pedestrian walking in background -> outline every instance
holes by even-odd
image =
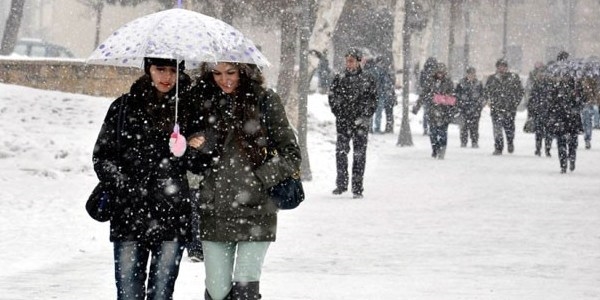
[[[535,150],[534,154],[537,156],[541,156],[542,143],[544,143],[544,152],[546,157],[550,157],[551,153],[552,135],[547,131],[548,121],[549,100],[552,96],[553,87],[553,83],[545,73],[545,69],[543,66],[538,68],[531,73],[530,76],[531,87],[527,104],[528,117],[531,121],[532,128],[535,139]]]
[[[419,75],[419,97],[423,96],[423,91],[426,89],[430,89],[433,79],[433,75],[436,71],[438,64],[437,60],[433,56],[426,59],[424,64],[423,69]],[[429,124],[428,103],[424,102],[422,107],[423,109],[423,122],[422,120],[423,128],[423,135],[427,135],[429,132],[428,128]]]
[[[101,181],[109,182],[117,188],[116,202],[111,204],[110,239],[114,247],[114,261],[117,299],[172,299],[183,251],[191,233],[191,209],[186,172],[194,159],[189,152],[178,158],[170,152],[169,140],[175,121],[175,86],[179,67],[179,91],[185,91],[190,85],[190,78],[184,72],[184,62],[177,64],[176,60],[146,57],[144,61],[145,74],[132,85],[130,91],[113,102],[109,108],[95,145],[93,155],[94,169]],[[179,114],[179,120],[182,125],[180,132],[185,135],[187,131],[185,114]],[[180,101],[181,106],[188,101]]]
[[[466,72],[466,76],[462,79],[461,79],[457,85],[455,93],[457,98],[457,106],[460,117],[460,137],[461,147],[467,147],[469,135],[471,139],[471,144],[473,148],[478,148],[479,132],[479,123],[482,109],[484,105],[483,92],[483,85],[477,78],[476,69],[472,67],[468,67]]]
[[[494,155],[501,155],[504,148],[504,134],[506,137],[507,149],[508,153],[514,153],[515,120],[517,108],[523,97],[524,89],[520,79],[517,74],[508,71],[508,65],[507,61],[503,59],[499,59],[496,63],[496,73],[489,76],[486,82],[484,90],[484,97],[490,106],[494,137]]]
[[[385,65],[382,56],[378,56],[373,58],[369,58],[364,65],[363,70],[371,73],[376,83],[377,89],[377,105],[373,120],[373,127],[371,132],[378,133],[392,133],[394,124],[393,108],[397,103],[394,85],[394,80],[388,66]],[[381,130],[382,117],[385,112],[385,129]]]
[[[313,54],[318,58],[317,72],[318,76],[318,92],[323,94],[327,93],[331,79],[331,71],[329,63],[328,54],[328,50],[323,50],[323,52],[318,51],[313,49],[309,52]]]
[[[279,96],[273,91],[264,87],[264,76],[255,64],[220,62],[203,64],[198,82],[191,92],[195,99],[199,132],[190,137],[190,146],[204,154],[199,160],[208,167],[200,174],[203,178],[199,185],[200,233],[204,254],[206,299],[220,300],[225,299],[260,299],[259,286],[263,263],[269,246],[276,238],[278,209],[268,194],[270,188],[299,171],[301,160],[300,149]]]
[[[427,112],[429,120],[430,134],[430,140],[432,148],[432,158],[444,159],[447,147],[448,133],[448,127],[454,116],[457,112],[454,94],[454,86],[452,82],[447,76],[447,70],[445,64],[439,62],[435,71],[432,75],[433,79],[430,84],[423,90],[416,104],[412,109],[413,114],[417,114],[421,106],[428,106]],[[443,99],[454,98],[454,103],[444,101]]]
[[[583,105],[582,115],[582,119],[584,134],[585,149],[591,149],[591,144],[593,129],[593,124],[594,112],[595,108],[600,104],[600,87],[598,82],[596,78],[590,77],[586,77],[581,80],[581,94]]]
[[[335,76],[330,87],[328,98],[331,110],[336,119],[336,130],[337,134],[336,149],[336,167],[337,171],[336,184],[333,194],[339,195],[347,191],[349,182],[348,163],[348,157],[350,150],[350,143],[352,142],[353,157],[352,170],[352,192],[354,198],[362,198],[364,189],[363,184],[363,178],[365,169],[368,135],[371,125],[371,119],[376,108],[377,102],[376,82],[369,72],[363,72],[360,64],[362,57],[361,51],[352,47],[345,55],[345,70]]]

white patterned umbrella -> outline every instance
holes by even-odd
[[[185,60],[187,69],[195,68],[202,62],[234,62],[254,64],[261,66],[270,66],[269,62],[256,47],[253,42],[232,26],[220,20],[192,11],[178,8],[174,8],[144,16],[129,22],[113,32],[103,43],[99,45],[87,59],[87,63],[107,65],[136,67],[143,68],[143,57],[150,57]]]
[[[595,56],[591,56],[587,58],[577,58],[569,60],[558,61],[550,64],[547,67],[547,72],[550,76],[563,77],[571,77],[575,78],[590,77],[596,77],[600,76],[600,59]]]

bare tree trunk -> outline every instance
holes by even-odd
[[[242,5],[235,1],[225,1],[222,9],[221,16],[221,20],[231,25],[233,25],[233,19],[234,15],[233,14],[235,10],[235,6],[238,5]]]
[[[455,30],[456,24],[459,14],[458,15],[459,1],[461,0],[451,0],[450,7],[450,20],[449,29],[448,52],[448,57],[447,70],[449,75],[453,73],[455,57],[454,53],[455,47]]]
[[[104,2],[100,1],[98,1],[98,2],[95,6],[96,20],[95,31],[95,35],[94,48],[97,48],[99,44],[99,39],[101,27],[102,18],[103,14]]]
[[[328,49],[332,47],[332,42],[331,38],[341,14],[346,1],[342,0],[343,1],[319,1],[316,16],[316,21],[310,37],[309,45],[309,49],[314,49],[323,52],[323,50]],[[313,56],[309,56],[308,74],[312,74],[318,65],[318,59]]]
[[[292,96],[292,87],[294,83],[295,73],[294,66],[296,65],[297,43],[297,25],[294,14],[289,10],[282,13],[280,22],[281,24],[281,43],[280,68],[277,85],[277,89],[278,93],[281,97],[284,104],[296,101],[290,101]],[[293,125],[298,125],[295,121]]]
[[[402,92],[402,116],[400,132],[398,138],[397,145],[404,146],[413,146],[412,137],[410,128],[408,112],[409,108],[409,88],[411,53],[411,36],[412,30],[410,27],[409,18],[409,14],[413,11],[412,7],[413,1],[409,0],[405,0],[404,7],[404,23],[402,32],[403,36],[403,45],[402,49],[403,57]]]
[[[10,12],[7,19],[2,41],[0,45],[0,55],[8,55],[12,53],[16,44],[17,39],[23,13],[24,0],[12,0],[11,3]]]
[[[470,6],[469,1],[471,0],[467,0],[465,3],[463,8],[464,12],[464,28],[465,26],[464,47],[463,64],[465,69],[469,67],[470,61],[470,39],[471,33],[472,27],[471,29],[470,14]]]
[[[299,16],[300,34],[300,38],[299,49],[300,47],[299,68],[298,97],[299,97],[298,106],[298,137],[301,150],[302,159],[301,168],[301,178],[308,181],[312,179],[312,173],[310,167],[307,145],[307,98],[309,90],[308,69],[308,52],[309,54],[308,44],[310,33],[309,28],[310,24],[310,10],[308,0],[304,0],[302,6],[301,15]]]

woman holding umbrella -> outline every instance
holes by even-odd
[[[206,299],[260,299],[259,284],[263,261],[270,243],[275,241],[277,225],[277,208],[268,195],[268,189],[299,170],[301,159],[300,150],[280,99],[276,93],[263,87],[264,78],[255,64],[220,62],[216,63],[204,63],[201,67],[201,75],[192,93],[197,99],[193,102],[198,105],[201,132],[190,139],[190,146],[199,150],[211,159],[208,169],[202,174],[204,178],[200,185],[201,239],[204,252]]]
[[[181,157],[173,155],[169,146],[169,138],[175,122],[174,118],[177,74],[179,74],[179,89],[184,90],[190,86],[190,77],[182,73],[185,63],[170,59],[152,58],[145,57],[144,62],[144,74],[131,87],[130,92],[120,97],[111,104],[97,139],[93,153],[94,168],[100,180],[109,183],[116,188],[117,199],[110,204],[110,239],[114,246],[115,279],[118,294],[117,299],[172,299],[184,247],[190,236],[191,210],[186,172],[193,160],[190,151]],[[185,133],[186,128],[182,127],[180,132]]]

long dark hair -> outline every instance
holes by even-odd
[[[235,91],[231,94],[225,94],[214,80],[213,71],[214,64],[204,63],[201,66],[200,75],[196,85],[202,88],[206,96],[212,99],[212,106],[215,107],[226,105],[222,102],[230,101],[228,105],[233,123],[235,139],[239,147],[243,151],[243,155],[247,156],[253,168],[259,166],[264,160],[264,152],[266,145],[266,128],[263,127],[261,122],[262,114],[259,101],[262,97],[265,91],[264,85],[264,78],[261,72],[255,65],[236,63],[228,63],[235,67],[239,72],[239,84]],[[223,141],[232,124],[225,122],[224,117],[220,116],[221,121],[216,124],[217,129]]]

